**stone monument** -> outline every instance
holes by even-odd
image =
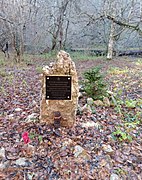
[[[78,94],[79,90],[78,85],[78,79],[75,64],[71,59],[69,54],[64,51],[60,51],[57,55],[57,62],[53,63],[48,66],[43,67],[42,80],[41,102],[40,107],[40,122],[45,122],[48,124],[54,124],[54,126],[58,128],[58,127],[62,126],[67,127],[71,127],[74,125],[76,117],[76,112],[78,104]]]

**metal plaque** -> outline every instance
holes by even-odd
[[[46,76],[46,99],[49,100],[71,100],[71,76]]]

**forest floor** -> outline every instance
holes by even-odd
[[[95,112],[91,114],[89,113],[83,113],[77,116],[75,125],[72,129],[61,128],[61,134],[55,133],[53,127],[40,123],[38,119],[40,110],[40,89],[41,91],[40,75],[42,66],[50,62],[43,57],[31,56],[27,61],[17,65],[9,60],[0,59],[0,179],[7,180],[69,180],[141,180],[142,178],[142,92],[142,58],[134,58],[126,57],[116,58],[111,61],[107,61],[100,57],[95,60],[75,60],[78,75],[80,81],[82,78],[82,73],[87,69],[98,66],[102,67],[101,71],[105,74],[105,80],[108,86],[108,90],[112,92],[115,100],[115,105],[95,107]],[[30,139],[28,144],[25,144],[22,138],[24,132],[28,133]],[[84,101],[79,101],[81,107],[87,101],[84,97]],[[88,122],[94,125],[89,127],[83,125]]]

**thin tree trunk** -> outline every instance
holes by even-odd
[[[65,36],[63,44],[63,48],[64,46],[65,48],[67,39],[68,33],[69,23],[70,23],[68,19],[66,28],[65,32]]]
[[[53,34],[52,44],[51,51],[55,50],[57,43],[57,36],[54,36]]]
[[[16,31],[14,32],[13,33],[13,43],[14,57],[14,61],[15,59],[16,63],[20,63],[21,61],[21,57],[20,54],[21,56],[20,51],[20,44],[19,46],[20,42],[20,40],[19,42],[17,31]]]
[[[112,60],[113,56],[114,40],[114,36],[115,28],[114,27],[115,25],[113,21],[111,23],[111,27],[109,39],[108,46],[107,59],[108,60]]]
[[[23,60],[24,50],[24,38],[22,30],[23,31],[22,29],[20,36],[20,52],[21,60]]]

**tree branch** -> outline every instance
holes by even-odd
[[[113,21],[115,23],[119,25],[127,28],[132,29],[138,32],[140,36],[141,35],[142,37],[142,28],[141,30],[138,23],[137,25],[129,24],[129,23],[117,20],[113,17],[109,15],[106,15],[106,18]]]
[[[8,19],[3,17],[0,15],[0,19],[4,21],[9,22],[11,24],[13,24],[13,22],[9,20]]]

